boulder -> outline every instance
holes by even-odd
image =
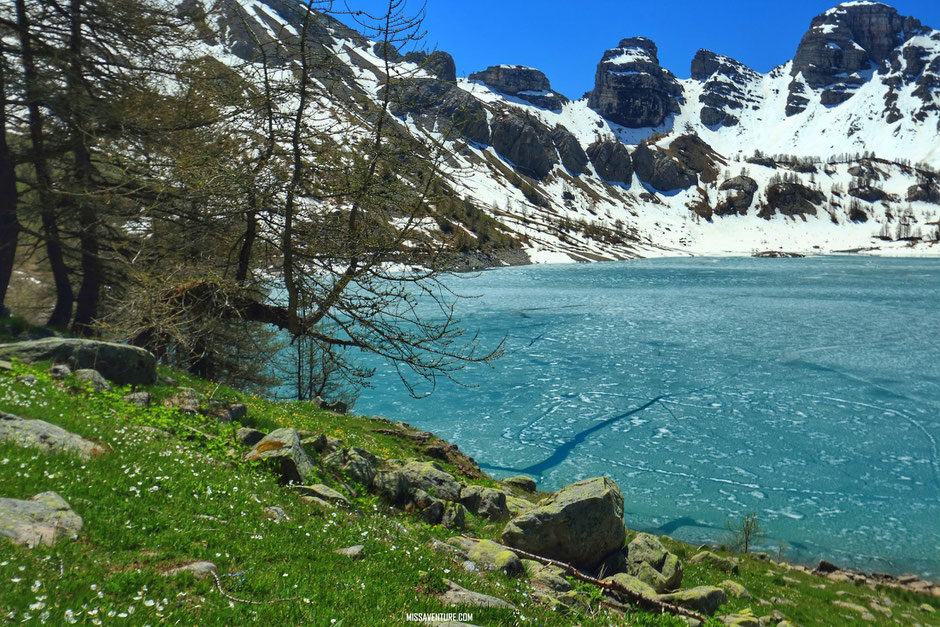
[[[463,550],[471,560],[489,570],[499,570],[513,576],[522,574],[525,570],[523,565],[519,558],[505,546],[489,540],[474,540],[457,536],[448,539],[448,543]]]
[[[33,341],[19,342],[0,345],[0,356],[9,358],[14,357],[26,362],[49,361],[67,363],[74,369],[94,368],[110,381],[121,385],[128,384],[150,385],[156,382],[157,378],[155,357],[144,349],[130,345],[81,339],[61,338],[52,337]]]
[[[527,492],[535,492],[537,485],[535,480],[527,476],[521,475],[507,478],[502,480],[503,484],[520,489]]]
[[[186,387],[182,387],[177,389],[177,393],[163,400],[164,407],[177,409],[183,413],[190,414],[195,414],[200,412],[203,399],[203,395],[194,389]]]
[[[625,535],[623,520],[623,498],[616,483],[605,477],[583,480],[565,487],[542,501],[528,512],[511,520],[501,534],[502,542],[511,548],[516,548],[545,557],[562,561],[584,570],[594,571],[605,557],[623,546]]]
[[[644,581],[653,587],[659,592],[678,588],[681,584],[683,573],[682,565],[676,555],[669,552],[657,537],[645,533],[640,533],[627,545],[626,554],[626,572]]]
[[[0,412],[0,441],[7,441],[20,446],[35,448],[51,453],[65,452],[75,454],[84,459],[89,459],[106,453],[110,450],[107,446],[82,437],[45,421],[25,419],[11,414]]]
[[[72,372],[71,368],[65,364],[55,364],[49,368],[47,372],[49,373],[51,379],[56,380],[62,380],[69,376]]]
[[[555,593],[563,593],[571,591],[574,588],[565,576],[565,571],[557,566],[546,565],[530,560],[522,560],[524,566],[530,582],[533,587],[542,588]]]
[[[658,596],[660,600],[709,615],[713,615],[717,609],[727,601],[726,593],[720,588],[712,586],[700,586]]]
[[[244,446],[253,447],[265,437],[264,433],[258,430],[245,427],[241,427],[236,433],[237,440]]]
[[[149,407],[151,404],[152,398],[150,393],[146,391],[139,391],[127,394],[122,397],[123,401],[139,407]]]
[[[511,515],[507,505],[505,493],[491,488],[472,485],[462,487],[460,495],[460,502],[473,514],[492,520],[505,520]]]
[[[736,582],[729,580],[724,580],[718,585],[724,590],[728,596],[735,598],[752,599],[753,597],[744,586]]]
[[[74,372],[74,377],[76,381],[90,384],[93,391],[98,393],[111,390],[111,384],[96,370],[87,368],[85,369],[80,369]]]
[[[351,559],[362,559],[364,556],[364,545],[357,545],[335,550],[334,553],[347,557]]]
[[[214,563],[206,561],[198,561],[168,570],[163,573],[165,577],[172,577],[184,573],[190,573],[197,579],[203,579],[210,576],[217,571],[217,567]]]
[[[359,483],[367,488],[371,488],[376,474],[375,465],[377,458],[370,452],[357,447],[343,449],[332,453],[323,458],[323,465],[338,470],[351,479]]]
[[[633,173],[633,163],[630,153],[623,144],[615,140],[598,141],[589,146],[586,152],[598,175],[609,182],[620,182],[628,184],[632,181]]]
[[[511,516],[518,516],[530,510],[534,507],[534,504],[527,500],[506,494],[506,505]]]
[[[333,505],[337,505],[349,508],[351,504],[347,498],[339,492],[323,484],[316,484],[308,486],[302,486],[297,489],[303,496],[312,497]]]
[[[273,467],[282,483],[302,483],[307,475],[313,470],[312,462],[301,444],[299,436],[296,430],[291,428],[281,428],[270,433],[261,440],[245,455],[245,459],[253,461],[261,461]]]
[[[722,624],[731,627],[762,627],[762,622],[752,615],[740,614],[727,614],[717,617],[717,620]]]
[[[641,596],[645,598],[654,599],[658,598],[657,591],[645,582],[633,576],[623,573],[618,573],[610,577],[605,578],[604,581],[611,582],[621,587],[630,593]],[[626,595],[629,602],[629,595]]]
[[[309,451],[311,449],[319,453],[327,453],[337,451],[343,447],[343,441],[337,438],[335,438],[322,434],[306,436],[306,434],[301,434],[303,438],[302,443]]]
[[[446,605],[453,606],[486,607],[515,609],[515,606],[495,597],[471,591],[464,588],[452,582],[447,581],[448,589],[441,597],[441,601]]]
[[[210,401],[206,413],[220,422],[226,424],[233,422],[243,423],[247,417],[247,406],[241,403],[234,403],[215,401]]]
[[[373,480],[373,488],[376,494],[391,503],[397,503],[404,499],[410,488],[408,481],[402,473],[396,470],[378,470]]]
[[[737,575],[739,572],[739,566],[736,562],[729,558],[722,557],[710,551],[705,550],[698,553],[689,559],[689,563],[701,564],[702,563],[710,565],[727,572]]]
[[[81,517],[75,513],[64,499],[55,492],[43,492],[27,500],[0,498],[0,536],[5,537],[15,544],[33,548],[40,545],[51,546],[64,537],[68,538],[75,537],[82,528],[83,522]]]
[[[458,503],[450,502],[443,503],[443,513],[441,517],[440,524],[444,527],[450,529],[461,529],[465,527],[467,511],[464,506]]]
[[[758,189],[758,185],[754,179],[742,175],[725,180],[720,186],[718,190],[730,192],[726,198],[720,200],[713,213],[720,216],[735,215],[745,215],[749,208]]]
[[[460,501],[461,486],[453,476],[443,470],[440,465],[435,462],[428,462],[410,461],[399,470],[411,487],[420,489],[435,497],[449,501]]]

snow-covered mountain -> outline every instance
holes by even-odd
[[[680,79],[659,64],[656,44],[643,36],[624,39],[604,54],[597,67],[594,90],[574,102],[553,91],[548,77],[536,69],[507,64],[478,70],[461,79],[447,52],[401,54],[387,43],[372,41],[332,19],[323,18],[308,36],[341,62],[334,98],[366,97],[378,101],[388,72],[395,81],[393,112],[402,127],[423,140],[446,141],[457,149],[443,169],[443,178],[454,191],[500,223],[500,228],[526,253],[492,250],[481,256],[486,263],[523,262],[584,261],[679,254],[720,255],[773,251],[940,255],[940,33],[880,2],[845,2],[813,19],[792,60],[763,75],[730,58],[703,49],[694,56],[690,79]],[[253,61],[259,41],[285,41],[283,63],[290,64],[290,43],[299,36],[292,0],[232,0],[210,18],[218,34],[212,42],[217,57]],[[474,237],[473,224],[457,225]]]

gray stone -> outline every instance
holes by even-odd
[[[340,549],[334,551],[334,553],[348,557],[351,559],[362,559],[364,556],[364,545],[356,545]]]
[[[244,446],[253,447],[265,437],[264,433],[258,430],[245,427],[241,427],[236,433],[237,440]]]
[[[297,430],[290,428],[281,428],[270,433],[257,443],[244,457],[252,461],[262,461],[271,466],[278,475],[281,483],[302,483],[305,478],[313,469],[313,464],[301,444]]]
[[[754,196],[758,189],[758,185],[754,179],[742,175],[725,180],[720,186],[718,190],[729,192],[728,196],[720,200],[715,209],[714,213],[719,216],[734,215],[745,215],[752,203]]]
[[[513,576],[524,573],[525,569],[518,556],[505,546],[489,540],[475,540],[458,536],[448,539],[447,543],[458,547],[466,553],[471,560],[489,570],[498,570]]]
[[[464,588],[452,582],[448,581],[448,591],[442,595],[441,600],[445,605],[456,606],[485,607],[516,609],[513,605],[495,597],[471,591]]]
[[[80,369],[74,372],[74,376],[77,381],[90,384],[94,392],[111,391],[111,384],[96,370],[92,369]]]
[[[623,520],[623,498],[616,483],[607,478],[592,478],[565,487],[542,501],[530,511],[511,520],[501,534],[502,542],[507,546],[571,564],[578,568],[593,572],[605,557],[623,546],[625,535]]]
[[[402,467],[400,471],[411,487],[423,490],[434,496],[443,500],[454,501],[460,501],[461,486],[453,476],[443,470],[440,465],[435,462],[427,462],[411,461]]]
[[[701,586],[658,596],[660,600],[709,615],[713,615],[716,609],[728,601],[725,592],[720,588],[712,586]]]
[[[718,584],[725,591],[728,596],[736,598],[752,599],[753,597],[744,586],[736,582],[729,580],[725,580]]]
[[[455,529],[461,529],[465,527],[466,521],[467,510],[462,504],[450,502],[445,502],[440,524],[446,528]]]
[[[14,415],[0,412],[0,441],[8,441],[20,446],[35,448],[51,453],[58,453],[63,452],[75,454],[83,459],[87,459],[107,453],[110,449],[105,445],[89,440],[45,421],[24,419]]]
[[[278,523],[290,520],[285,511],[279,506],[269,506],[264,509],[264,513],[265,517]]]
[[[97,370],[108,380],[121,385],[128,384],[138,384],[149,385],[155,383],[157,378],[155,357],[144,349],[128,345],[82,339],[47,338],[39,340],[13,343],[0,345],[0,357],[15,357],[27,362],[49,361],[67,363],[74,369],[93,368]]]
[[[65,364],[56,364],[49,368],[48,373],[50,374],[50,378],[54,380],[62,380],[69,376],[72,372],[71,368]]]
[[[371,488],[376,475],[375,464],[377,458],[369,452],[360,448],[354,447],[349,449],[342,449],[329,454],[323,458],[324,466],[340,471],[353,480],[361,484],[367,488]]]
[[[404,499],[410,488],[408,481],[402,473],[396,470],[379,470],[376,474],[373,480],[373,489],[375,493],[391,503],[399,503]]]
[[[27,500],[0,498],[0,536],[5,537],[15,544],[33,548],[40,545],[53,546],[59,539],[75,537],[81,531],[83,523],[82,518],[74,512],[65,500],[55,492],[43,492]]]
[[[127,394],[122,397],[122,401],[141,407],[150,407],[152,399],[150,393],[146,391],[139,391]]]
[[[657,591],[647,583],[631,575],[623,573],[619,573],[607,578],[603,581],[611,582],[627,591],[626,600],[631,600],[630,596],[631,594],[650,599],[656,599],[658,596]]]
[[[797,183],[787,182],[780,182],[768,186],[766,190],[767,201],[766,205],[757,215],[768,220],[776,213],[790,217],[801,216],[804,220],[806,215],[817,215],[817,207],[824,203],[825,197],[822,192]]]
[[[324,434],[319,434],[308,437],[304,436],[303,444],[306,448],[311,449],[319,453],[326,453],[335,452],[343,448],[343,444],[342,440],[328,436]]]
[[[549,590],[555,593],[564,593],[573,589],[572,585],[565,577],[565,571],[555,566],[546,565],[530,560],[522,560],[522,562],[532,586]]]
[[[644,144],[640,144],[633,153],[633,162],[634,170],[639,178],[658,190],[667,191],[678,189],[685,189],[696,185],[697,181],[696,173],[664,150]]]
[[[298,487],[299,492],[304,496],[314,497],[332,505],[339,505],[348,508],[352,505],[344,495],[333,489],[323,484],[315,484],[308,486],[302,486]]]
[[[498,521],[508,519],[510,514],[507,504],[505,493],[491,488],[473,485],[462,487],[460,495],[460,501],[471,513],[490,520]]]
[[[710,551],[703,551],[698,553],[689,559],[689,563],[702,563],[710,565],[722,570],[736,575],[739,571],[739,565],[731,559],[722,557]]]
[[[490,143],[498,154],[510,161],[518,168],[538,179],[544,178],[558,161],[558,156],[551,134],[551,130],[537,119],[512,112],[504,112],[501,116],[494,118],[491,124],[491,132]]]
[[[536,481],[530,477],[522,475],[507,478],[502,480],[503,484],[520,489],[527,492],[535,492],[537,487]]]
[[[620,182],[629,184],[632,180],[634,170],[631,155],[623,144],[615,140],[598,141],[589,146],[586,152],[598,175],[609,182]]]
[[[469,74],[469,80],[479,81],[503,93],[519,98],[537,106],[552,110],[559,110],[568,101],[566,97],[552,90],[548,79],[542,72],[537,69],[515,65],[489,66],[485,71]]]
[[[185,573],[191,573],[197,579],[203,579],[210,576],[210,573],[217,573],[217,567],[214,563],[206,561],[199,561],[165,571],[163,575],[170,577]]]
[[[204,398],[203,395],[194,389],[186,387],[180,387],[176,394],[164,399],[163,403],[164,407],[177,409],[182,412],[188,414],[194,414],[199,413]]]

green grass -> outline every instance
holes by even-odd
[[[325,512],[299,500],[291,489],[279,485],[262,466],[244,461],[233,434],[239,425],[220,425],[203,416],[188,416],[162,406],[160,400],[174,393],[176,386],[160,385],[149,388],[156,402],[146,410],[121,401],[127,387],[98,395],[71,381],[52,382],[42,366],[15,364],[13,372],[0,372],[0,410],[29,418],[40,418],[110,446],[111,453],[86,461],[67,454],[52,455],[0,443],[0,497],[26,498],[49,489],[60,493],[85,520],[79,539],[30,550],[0,540],[0,620],[53,624],[163,624],[238,625],[242,624],[369,625],[404,624],[408,612],[453,612],[435,597],[448,578],[467,588],[515,603],[517,610],[468,609],[477,625],[580,624],[678,625],[674,618],[639,612],[620,618],[602,609],[598,593],[584,592],[590,607],[565,613],[534,603],[526,580],[497,573],[467,573],[453,557],[432,551],[430,542],[453,535],[453,531],[427,525],[359,489],[356,496],[342,486],[345,480],[319,465],[308,482],[324,482],[350,496],[354,510]],[[864,605],[867,597],[889,596],[894,617],[906,622],[905,613],[928,625],[931,617],[915,608],[928,599],[894,591],[874,591],[815,578],[745,557],[737,580],[755,595],[755,601],[731,600],[726,610],[770,614],[756,599],[790,598],[798,605],[780,609],[798,624],[846,624],[859,618],[830,604],[838,598]],[[246,395],[180,374],[161,372],[216,399],[248,404],[248,425],[264,431],[283,426],[327,434],[386,458],[421,458],[425,443],[377,432],[395,428],[390,422],[323,411],[307,403],[278,403]],[[234,603],[218,593],[212,580],[196,580],[190,575],[166,578],[165,569],[196,560],[214,561],[227,592],[264,605]],[[705,566],[687,565],[684,586],[713,583],[733,577]],[[470,515],[467,533],[494,538],[502,528]],[[358,562],[333,553],[335,548],[364,544],[366,557]],[[265,507],[282,506],[290,520],[278,523],[266,517]],[[667,539],[668,546],[688,557],[695,549]],[[490,477],[462,480],[496,486]],[[32,386],[18,378],[29,373],[37,378]],[[880,624],[895,624],[880,615]],[[284,597],[297,600],[267,603]]]

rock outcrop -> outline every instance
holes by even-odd
[[[824,195],[819,191],[794,182],[778,182],[768,186],[766,191],[767,203],[758,214],[762,218],[769,219],[777,212],[789,217],[801,216],[805,219],[805,215],[816,215],[817,207],[821,205],[825,199]]]
[[[626,554],[626,573],[633,576],[655,589],[659,593],[678,588],[681,584],[683,576],[682,566],[677,556],[667,550],[660,540],[650,534],[640,533],[627,545]]]
[[[598,141],[589,146],[586,152],[598,175],[610,182],[619,182],[628,184],[632,181],[633,171],[633,163],[631,155],[627,149],[621,142],[614,140]]]
[[[696,173],[664,150],[641,143],[633,153],[633,161],[634,169],[638,177],[660,191],[669,191],[677,189],[684,189],[694,186],[697,182]]]
[[[155,383],[157,378],[155,357],[144,349],[130,345],[82,339],[47,338],[39,340],[4,344],[0,345],[0,355],[7,358],[14,357],[26,362],[50,361],[68,364],[73,370],[82,369],[95,369],[108,380],[118,384],[136,384],[149,385]]]
[[[481,82],[488,86],[505,94],[519,98],[537,106],[552,110],[558,110],[569,101],[566,97],[552,90],[548,78],[540,71],[536,69],[518,65],[500,65],[489,67],[483,71],[470,74],[469,79]]]
[[[245,454],[245,458],[252,461],[261,461],[271,465],[283,483],[301,483],[313,469],[313,464],[302,445],[297,430],[290,428],[282,428],[271,432],[256,444],[249,452]]]
[[[707,50],[699,50],[693,59],[691,69],[692,78],[704,82],[698,101],[703,105],[700,111],[700,119],[706,126],[733,126],[738,124],[740,112],[748,107],[758,105],[759,99],[755,85],[761,80],[761,75],[744,65],[728,57],[716,54]]]
[[[824,105],[837,105],[849,99],[868,78],[868,70],[886,66],[893,52],[911,37],[929,32],[917,19],[899,15],[896,9],[881,2],[845,2],[814,18],[807,33],[802,38],[792,64],[791,73],[794,77],[801,76],[805,85],[814,90],[821,90],[820,99]],[[788,101],[787,116],[802,111],[808,102],[802,90],[800,81],[795,80],[792,84]]]
[[[501,539],[505,545],[542,556],[562,561],[588,571],[594,571],[606,556],[622,547],[625,539],[625,530],[623,520],[623,498],[616,483],[606,477],[583,480],[567,486],[542,501],[528,512],[511,520],[502,532]]]
[[[6,441],[20,446],[37,448],[45,452],[54,453],[62,452],[75,454],[84,459],[89,459],[106,453],[110,450],[106,445],[87,439],[53,424],[40,420],[29,420],[10,414],[0,412],[0,441]]]
[[[482,103],[450,82],[432,78],[413,78],[393,84],[390,110],[394,115],[401,116],[412,114],[418,122],[427,128],[447,131],[449,126],[469,140],[482,144],[490,143],[490,131],[487,121],[486,111]],[[448,121],[443,127],[439,124],[442,119]]]
[[[461,486],[452,475],[446,472],[436,462],[425,462],[413,461],[403,466],[400,470],[401,474],[412,488],[418,488],[437,498],[448,501],[460,501]]]
[[[590,93],[587,105],[609,121],[631,128],[654,127],[662,125],[670,114],[678,113],[682,90],[680,85],[673,74],[660,66],[655,43],[644,37],[623,39],[617,47],[606,51],[597,67],[594,89]]]
[[[727,196],[719,200],[714,212],[717,216],[740,215],[745,215],[749,208],[758,189],[758,185],[755,180],[747,176],[741,175],[724,181],[719,187],[719,191],[729,192]]]
[[[74,537],[81,531],[83,523],[82,518],[74,512],[66,501],[55,492],[43,492],[27,500],[0,498],[0,535],[18,545],[24,545],[31,548],[42,545],[53,546],[59,539]]]
[[[558,161],[550,130],[542,123],[528,116],[524,116],[514,113],[506,113],[491,122],[491,144],[498,154],[509,160],[526,173],[539,179],[544,178]]]

